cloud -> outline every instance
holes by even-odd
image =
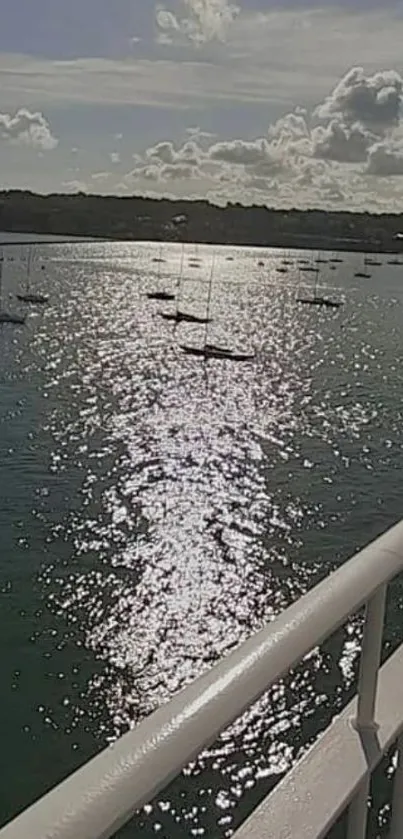
[[[403,176],[403,146],[394,146],[387,143],[377,142],[369,151],[366,169],[366,173],[380,177]]]
[[[210,148],[209,155],[211,159],[238,165],[256,165],[262,163],[272,163],[272,158],[269,144],[266,139],[262,138],[254,141],[247,141],[238,139],[230,141],[217,143]]]
[[[85,182],[77,179],[72,179],[74,180],[70,180],[62,181],[61,185],[63,189],[67,191],[73,193],[82,192],[84,193],[89,191],[88,186]]]
[[[158,108],[193,109],[204,113],[208,106],[224,102],[227,108],[249,103],[261,103],[267,108],[274,107],[291,111],[297,101],[310,109],[322,100],[349,66],[362,63],[372,75],[383,65],[400,67],[403,35],[403,16],[386,9],[351,13],[332,4],[325,9],[273,9],[267,12],[246,11],[247,2],[226,30],[225,43],[216,40],[200,43],[198,51],[190,50],[191,42],[180,30],[158,30],[180,44],[164,51],[139,58],[136,54],[122,60],[98,57],[84,57],[71,60],[54,60],[24,55],[0,53],[0,110],[8,110],[11,102],[46,111],[49,106],[63,107],[81,103],[111,107],[141,105]]]
[[[25,145],[41,151],[53,150],[58,144],[58,139],[52,134],[50,126],[43,114],[39,112],[32,112],[25,108],[21,108],[13,115],[6,113],[0,113],[0,137],[14,144]]]
[[[239,14],[240,7],[226,0],[182,0],[183,14],[177,15],[164,7],[158,6],[156,12],[156,22],[158,30],[158,41],[163,44],[171,43],[174,38],[181,38],[189,41],[198,46],[212,41],[225,42],[229,29]]]
[[[371,129],[378,130],[384,130],[397,124],[400,116],[403,82],[399,74],[392,70],[381,71],[367,77],[362,67],[354,67],[343,77],[323,103],[317,109],[316,113],[320,119],[331,119],[335,116],[343,120],[348,125],[359,123]]]
[[[210,143],[199,141],[197,134],[178,145],[167,139],[150,147],[135,157],[135,166],[123,180],[126,190],[141,191],[151,185],[154,193],[171,195],[208,196],[216,201],[237,200],[288,207],[296,206],[359,209],[397,208],[401,200],[399,189],[391,176],[403,175],[403,124],[400,120],[400,98],[403,87],[399,74],[386,71],[375,78],[360,71],[360,89],[371,90],[372,99],[346,95],[357,75],[349,70],[319,105],[310,110],[298,107],[269,125],[265,136],[252,139],[237,138]],[[391,105],[393,97],[388,91],[392,86],[399,98]],[[372,94],[375,87],[379,94]]]
[[[359,123],[355,123],[349,126],[333,118],[326,127],[319,126],[313,130],[313,153],[316,157],[327,160],[350,163],[357,163],[364,162],[367,158],[369,148],[377,139],[376,135],[372,133]]]
[[[212,139],[216,137],[216,134],[207,131],[203,131],[199,126],[192,126],[187,128],[186,129],[186,133],[191,137],[199,142]]]
[[[169,165],[174,165],[185,164],[189,166],[195,166],[199,165],[204,153],[194,141],[188,141],[184,143],[180,149],[176,150],[172,142],[164,141],[150,148],[146,152],[146,158],[151,161]]]
[[[103,182],[111,178],[111,173],[106,171],[99,171],[101,172],[96,172],[91,175],[91,179],[94,181]]]

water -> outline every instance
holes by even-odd
[[[180,245],[163,246],[163,263],[155,262],[161,248],[151,244],[73,244],[37,246],[33,285],[51,296],[51,306],[30,313],[25,329],[3,327],[0,332],[0,604],[2,742],[0,817],[2,823],[150,712],[274,616],[360,547],[401,517],[403,350],[401,268],[382,265],[368,281],[353,278],[362,258],[348,254],[334,272],[324,265],[320,282],[330,296],[345,303],[337,312],[296,305],[297,289],[309,293],[310,275],[300,281],[295,266],[282,276],[275,271],[282,253],[232,248],[216,248],[209,340],[241,350],[256,350],[256,360],[242,364],[185,357],[178,346],[182,341],[198,346],[204,339],[204,326],[182,325],[176,330],[157,315],[174,307],[146,299],[147,290],[175,290],[181,258]],[[227,836],[345,702],[353,690],[361,627],[360,615],[289,677],[269,692],[129,825],[120,836]],[[212,248],[186,246],[180,308],[204,315]],[[26,247],[5,248],[5,295],[15,292],[24,270]],[[403,640],[401,624],[402,587],[395,585],[389,600],[386,650]],[[200,268],[188,263],[197,255]]]

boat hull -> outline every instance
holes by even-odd
[[[16,296],[19,301],[36,305],[44,305],[49,302],[49,298],[44,295],[40,295],[32,294],[26,293],[28,294],[17,294]]]
[[[206,317],[200,317],[193,315],[185,313],[180,312],[174,313],[165,313],[163,312],[158,314],[165,320],[178,323],[183,322],[199,324],[207,324],[211,323],[211,319]]]
[[[0,324],[4,323],[8,323],[16,325],[24,325],[26,319],[25,316],[15,315],[11,313],[5,312],[0,312]]]
[[[165,301],[170,301],[175,300],[175,294],[167,292],[151,292],[146,295],[148,299],[152,300]]]
[[[246,361],[253,360],[256,356],[253,354],[235,353],[230,351],[211,347],[210,348],[206,347],[200,348],[181,345],[181,349],[185,354],[203,358],[207,360],[212,359],[236,361]]]
[[[316,297],[314,298],[297,298],[297,302],[301,304],[310,305],[327,308],[340,308],[343,304],[340,302],[328,300],[326,298]]]

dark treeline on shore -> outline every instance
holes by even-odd
[[[403,217],[399,214],[378,214],[315,210],[283,210],[229,203],[223,208],[202,200],[177,200],[91,195],[81,193],[68,195],[60,194],[40,195],[22,191],[2,191],[0,195],[0,230],[17,233],[32,233],[137,240],[185,241],[202,243],[328,249],[395,252],[403,250],[403,239],[396,238],[403,230]]]

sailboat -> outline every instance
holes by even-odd
[[[162,256],[162,245],[160,245],[159,257],[153,257],[152,261],[155,263],[161,263],[165,262],[165,260]]]
[[[236,361],[242,361],[253,360],[256,354],[237,353],[226,348],[221,348],[207,343],[202,347],[200,348],[182,345],[181,348],[185,354],[201,357],[205,359],[216,359]]]
[[[297,297],[297,302],[303,304],[317,306],[327,308],[338,308],[342,305],[341,301],[333,301],[320,295],[319,296],[317,292],[318,284],[318,280],[319,270],[317,269],[314,288],[314,293],[312,298],[307,298]]]
[[[0,262],[0,323],[8,323],[16,325],[24,325],[26,318],[27,317],[7,312],[2,308],[3,274],[3,258],[1,255]]]
[[[354,273],[354,277],[359,278],[367,279],[371,278],[371,274],[363,268],[364,269],[359,270]],[[364,267],[366,264],[366,256],[364,256]]]
[[[382,262],[376,259],[371,258],[366,256],[364,259],[364,264],[367,266],[381,266],[382,264]]]
[[[317,275],[318,275],[320,270],[319,268],[312,265],[307,265],[303,264],[305,265],[300,265],[300,269],[306,272],[309,272],[314,273]]]
[[[399,265],[403,265],[403,263],[400,259],[396,258],[395,258],[388,260],[387,264],[390,265],[398,266]]]
[[[175,299],[175,294],[171,292],[163,291],[155,291],[153,292],[149,292],[146,294],[147,298],[151,300],[166,301],[170,301]],[[153,258],[153,262],[158,262],[158,281],[160,280],[161,272],[161,263],[165,261],[161,256],[162,252],[162,244],[160,250],[160,256]]]
[[[31,267],[32,263],[32,248],[29,249],[27,262],[26,291],[23,293],[17,293],[17,299],[23,302],[28,303],[39,305],[43,305],[47,303],[49,299],[47,295],[37,294],[30,292]]]
[[[184,256],[184,245],[182,245],[182,249],[180,271],[178,276],[176,296],[177,305],[176,306],[176,311],[173,313],[159,312],[160,316],[165,320],[174,322],[176,324],[183,322],[198,324],[205,324],[211,322],[211,320],[208,316],[204,317],[197,316],[192,314],[183,312],[179,308],[180,293],[183,276]]]
[[[170,301],[175,299],[175,295],[170,292],[161,291],[161,292],[155,291],[157,292],[150,292],[146,295],[148,299],[151,299],[161,301]]]
[[[237,353],[228,348],[215,345],[207,342],[208,323],[210,322],[210,312],[213,276],[214,271],[215,255],[213,256],[209,284],[205,325],[204,343],[202,347],[194,347],[187,345],[180,345],[182,350],[185,354],[204,358],[205,360],[212,359],[216,359],[236,361],[245,361],[254,359],[255,355],[246,353]]]

